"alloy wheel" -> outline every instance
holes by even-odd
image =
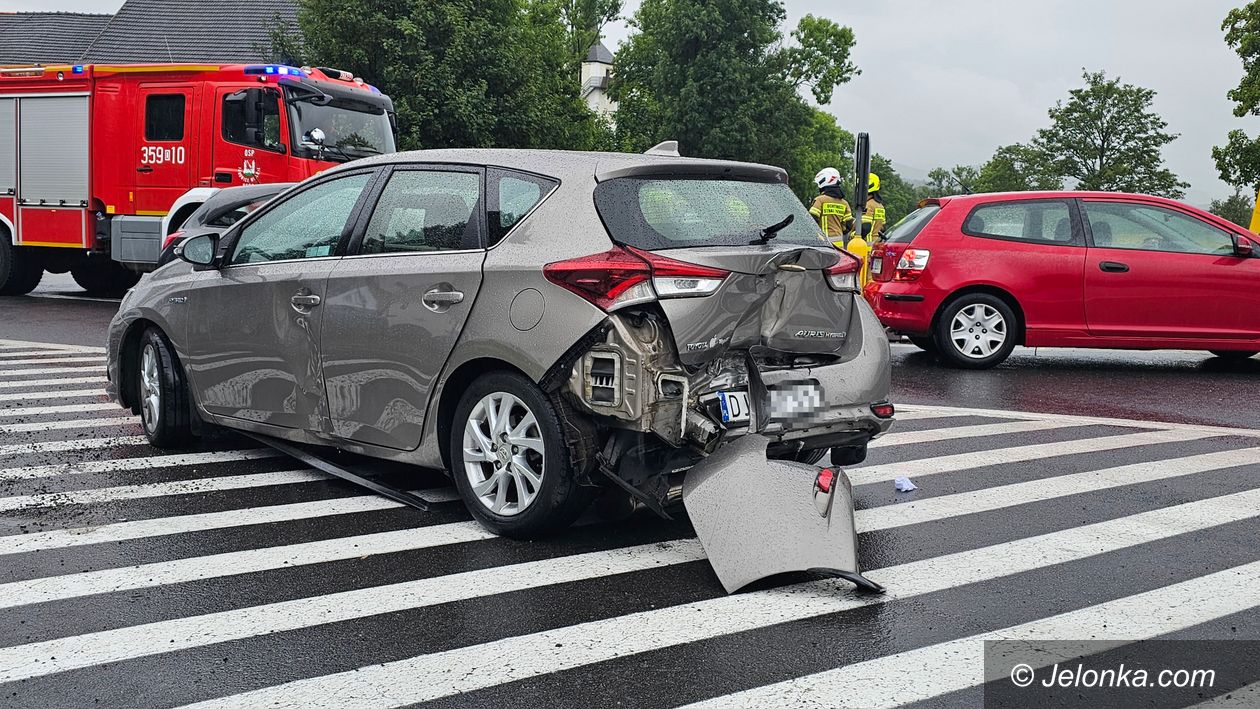
[[[984,359],[991,356],[1002,348],[1007,338],[1007,324],[1002,314],[990,305],[982,303],[976,303],[964,307],[955,315],[951,324],[950,338],[953,345],[958,352],[971,359]]]
[[[473,493],[484,507],[497,515],[514,516],[528,508],[538,495],[544,475],[545,447],[540,426],[534,414],[523,401],[509,393],[495,392],[483,397],[471,411],[464,427],[462,450],[464,469]]]
[[[142,419],[147,431],[157,431],[161,409],[161,386],[157,352],[153,344],[146,344],[143,350],[140,375]]]

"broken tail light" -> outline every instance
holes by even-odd
[[[896,266],[893,277],[898,281],[913,281],[918,279],[925,270],[931,253],[925,249],[907,248],[901,255]]]
[[[862,265],[860,259],[850,253],[842,251],[838,253],[842,259],[836,264],[826,269],[826,280],[832,289],[838,291],[858,291],[859,273]]]
[[[724,270],[682,262],[630,247],[616,247],[606,252],[545,265],[543,272],[548,281],[567,289],[608,312],[633,304],[664,298],[693,297],[709,295],[717,290],[730,272]]]
[[[175,231],[166,236],[162,243],[161,250],[163,252],[174,242],[183,237],[183,231]]]

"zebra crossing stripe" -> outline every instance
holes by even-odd
[[[294,706],[381,707],[422,702],[653,650],[879,603],[892,598],[905,598],[1063,563],[1260,515],[1260,490],[1249,491],[872,571],[867,576],[891,589],[885,597],[846,592],[846,583],[830,580],[694,602],[563,627],[292,682],[194,705],[199,707]],[[315,605],[273,604],[34,643],[0,650],[0,683],[173,650],[397,610],[400,591],[393,585],[335,594],[341,602],[323,606],[329,596],[303,600]],[[531,563],[524,579],[501,568],[488,570],[483,582],[469,584],[467,574],[426,579],[426,592],[408,597],[409,608],[436,599],[489,595],[574,579],[563,571],[576,556]],[[699,553],[695,542],[683,542],[667,547],[675,554]],[[659,564],[660,545],[649,545],[645,569]],[[607,575],[607,570],[589,575],[590,561],[575,565],[584,578]],[[424,682],[399,682],[398,677],[424,677]]]
[[[0,349],[32,349],[55,352],[88,352],[104,354],[106,348],[100,347],[27,341],[0,339]]]
[[[1074,423],[1058,421],[1015,421],[1004,423],[980,424],[891,433],[883,435],[870,443],[870,447],[883,447],[941,441],[962,438],[1005,435],[1027,432],[1034,432],[1059,429],[1078,425]]]
[[[997,449],[854,468],[847,472],[853,485],[859,485],[891,481],[900,475],[910,477],[965,470],[995,465],[1023,462],[1059,456],[1097,452],[1174,442],[1185,442],[1210,437],[1214,434],[1192,431],[1157,430],[1145,432]]]
[[[801,709],[827,707],[893,707],[926,700],[985,683],[984,640],[1020,640],[1035,641],[1093,637],[1104,627],[1108,638],[1091,642],[1087,652],[1101,652],[1133,641],[1171,633],[1256,607],[1260,602],[1254,591],[1260,587],[1260,562],[1254,562],[1145,592],[995,631],[878,658],[689,705],[687,709],[731,709],[759,706]],[[1073,653],[1048,653],[1038,659],[1038,668],[1074,659]]]
[[[57,367],[11,370],[0,370],[0,377],[15,377],[35,375],[76,374],[82,374],[88,372],[105,372],[106,366],[102,364],[98,366],[94,365],[90,366],[82,365],[71,367]]]
[[[30,479],[66,475],[110,472],[122,470],[143,470],[203,464],[254,460],[281,456],[279,452],[269,449],[249,449],[199,453],[194,453],[57,464],[12,468],[0,470],[0,480]]]
[[[1056,414],[1022,411],[1010,411],[989,409],[927,405],[904,405],[905,413],[915,417],[926,415],[932,417],[963,416],[975,416],[996,418],[1065,421],[1071,421],[1078,425],[1121,426],[1138,426],[1151,429],[1193,431],[1215,435],[1233,435],[1249,437],[1260,437],[1260,429],[1252,429],[1196,424],[1177,423],[1151,420],[1137,421],[1128,419]],[[903,418],[902,407],[898,406],[897,418]]]
[[[101,389],[89,389],[85,390],[49,391],[0,393],[0,402],[7,401],[22,401],[42,399],[51,399],[96,396],[103,396],[105,392]]]
[[[105,384],[108,380],[102,376],[88,376],[86,377],[75,377],[35,380],[4,381],[0,383],[0,389],[36,388],[48,386],[58,386],[88,384]]]
[[[1147,482],[1248,465],[1260,464],[1260,448],[1248,448],[1139,463],[982,489],[978,491],[946,495],[892,505],[887,505],[856,511],[855,518],[859,529],[866,531],[887,529],[994,510],[1001,508]],[[1252,478],[1260,483],[1260,474]]]
[[[0,512],[37,508],[58,507],[66,505],[88,504],[160,497],[291,484],[326,481],[335,479],[325,474],[308,470],[295,470],[266,473],[262,473],[113,487],[107,488],[4,497],[0,497]]]
[[[0,434],[40,432],[88,428],[116,427],[138,425],[138,420],[133,416],[115,416],[92,419],[83,419],[60,421],[50,421],[0,425]]]
[[[120,446],[146,445],[149,441],[143,436],[127,436],[121,437],[50,441],[0,445],[0,455],[12,455],[99,449]],[[0,478],[4,471],[0,468]]]
[[[96,356],[68,357],[61,356],[56,358],[36,358],[9,360],[0,360],[0,366],[34,365],[47,364],[68,364],[89,363],[98,362],[104,365],[104,357]]]
[[[16,417],[57,414],[112,410],[121,412],[122,410],[116,403],[105,402],[103,403],[91,403],[37,407],[28,407],[4,409],[0,409],[0,417]]]

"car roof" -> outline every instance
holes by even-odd
[[[929,202],[936,201],[943,205],[949,203],[973,204],[989,201],[996,201],[1042,199],[1106,199],[1126,201],[1140,201],[1160,203],[1188,207],[1183,203],[1159,196],[1120,192],[1057,190],[1059,191],[1030,191],[983,193],[947,196],[925,200]]]

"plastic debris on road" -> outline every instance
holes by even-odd
[[[899,492],[907,492],[919,489],[908,477],[902,476],[894,479],[894,487]]]

